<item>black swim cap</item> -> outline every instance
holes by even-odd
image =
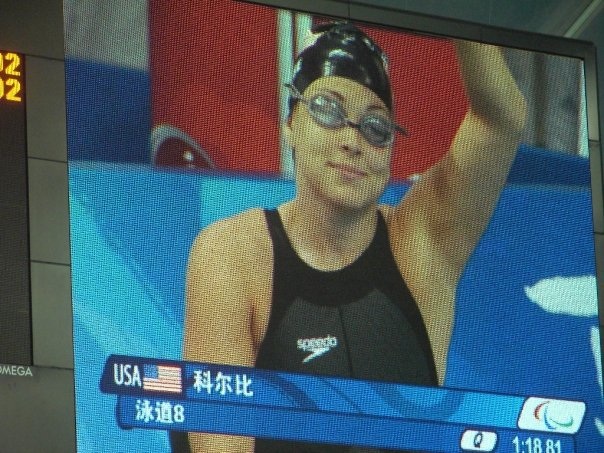
[[[316,36],[316,40],[302,51],[298,57],[294,66],[292,85],[301,93],[315,80],[324,76],[341,76],[355,81],[370,89],[382,100],[389,110],[392,110],[392,94],[387,69],[387,57],[375,42],[353,24],[345,22],[323,24],[313,27],[312,32]],[[289,110],[290,116],[297,100],[290,96],[289,103]]]

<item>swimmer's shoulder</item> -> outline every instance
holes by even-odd
[[[197,236],[191,249],[190,260],[201,259],[212,261],[220,261],[224,264],[228,263],[242,270],[253,269],[259,260],[265,261],[272,257],[272,247],[266,223],[264,211],[259,208],[252,208],[236,215],[220,220],[204,228]]]
[[[196,241],[202,240],[215,240],[226,246],[230,244],[243,246],[248,245],[252,245],[258,242],[262,242],[262,236],[268,237],[268,232],[265,219],[264,211],[259,208],[253,208],[240,213],[217,221],[204,228],[199,234]]]

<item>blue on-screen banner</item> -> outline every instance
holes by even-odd
[[[100,384],[102,392],[119,395],[117,409],[118,424],[124,428],[135,428],[222,433],[385,448],[418,448],[422,450],[442,451],[447,445],[456,451],[470,434],[469,451],[532,451],[534,441],[549,445],[553,453],[574,451],[573,435],[580,429],[585,413],[585,403],[578,401],[568,401],[544,398],[494,394],[438,388],[419,387],[389,383],[268,371],[246,367],[152,359],[113,355],[106,362]],[[475,440],[484,438],[485,449],[475,448]],[[486,444],[492,435],[491,448]]]

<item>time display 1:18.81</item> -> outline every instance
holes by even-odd
[[[515,449],[514,453],[563,453],[562,445],[561,441],[547,438],[543,438],[534,436],[523,438],[516,436],[512,441]]]

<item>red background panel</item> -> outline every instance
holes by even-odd
[[[252,172],[278,172],[280,163],[277,87],[277,27],[276,10],[263,6],[216,0],[197,2],[182,0],[168,2],[150,0],[150,55],[153,119],[154,124],[168,123],[178,127],[193,137],[210,156],[218,169]],[[447,41],[362,26],[364,30],[380,45],[389,57],[397,121],[408,129],[410,136],[396,141],[393,161],[393,177],[397,179],[426,170],[445,153],[467,109],[467,103],[452,44]]]
[[[279,172],[279,152],[276,43],[275,38],[277,32],[276,13],[274,9],[232,2],[207,0],[198,2],[184,0],[172,1],[150,0],[150,56],[153,124],[168,123],[178,127],[192,136],[211,157],[217,168],[257,172]]]
[[[381,30],[365,29],[378,42],[389,58],[389,67],[397,122],[408,130],[410,136],[399,138],[395,143],[392,172],[394,179],[422,172],[437,162],[446,152],[467,110],[468,105],[456,58],[453,44],[449,41],[408,34],[395,34]]]

